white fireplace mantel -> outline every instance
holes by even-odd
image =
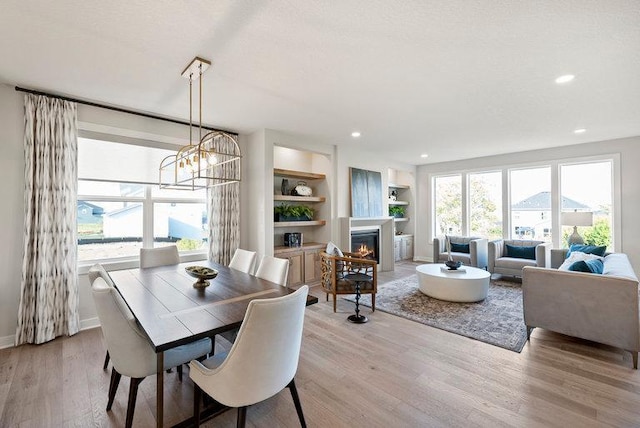
[[[375,217],[369,218],[343,217],[341,220],[341,240],[340,247],[350,249],[351,247],[351,230],[362,230],[368,228],[380,230],[380,242],[379,267],[381,271],[394,271],[394,221],[393,217]]]

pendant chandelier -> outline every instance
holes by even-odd
[[[159,188],[193,190],[239,182],[241,178],[241,153],[237,141],[237,136],[221,131],[211,131],[202,136],[202,100],[203,74],[212,63],[207,60],[197,57],[182,71],[182,76],[189,79],[189,144],[179,149],[176,155],[171,155],[162,160],[159,170]],[[199,80],[199,105],[198,140],[193,141],[193,79]]]

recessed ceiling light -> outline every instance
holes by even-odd
[[[576,134],[581,134],[586,132],[586,129],[582,128],[578,128],[580,129],[575,129],[573,132]]]
[[[361,136],[361,133],[357,131],[353,132],[351,134],[352,137],[356,138]]]
[[[558,84],[562,84],[570,82],[573,80],[574,80],[575,76],[570,74],[566,74],[568,75],[563,75],[557,78],[556,78],[555,82]]]
[[[425,153],[426,154],[421,154],[421,158],[428,158],[429,156],[429,155]]]

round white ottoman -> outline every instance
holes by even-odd
[[[477,268],[467,266],[463,266],[464,271],[443,271],[444,264],[424,264],[416,267],[416,271],[418,278],[420,291],[429,296],[442,300],[456,302],[473,302],[480,301],[486,298],[488,293],[490,278],[491,274],[487,271]]]

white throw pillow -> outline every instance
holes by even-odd
[[[344,257],[343,253],[334,243],[330,241],[327,245],[326,249],[326,253],[330,255],[332,255],[340,257]]]
[[[593,254],[589,254],[581,252],[571,252],[569,255],[558,269],[559,270],[564,270],[568,271],[570,266],[574,263],[578,261],[584,261],[598,259],[602,260],[605,258]]]

